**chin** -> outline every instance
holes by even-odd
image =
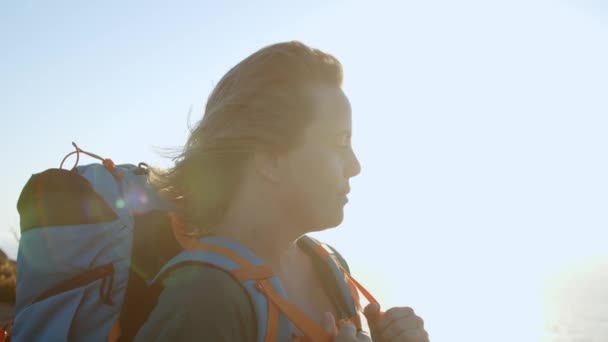
[[[325,215],[317,220],[316,224],[312,226],[315,227],[313,231],[321,231],[329,229],[335,228],[340,225],[343,221],[344,216],[342,211],[338,214],[334,213],[333,215]]]
[[[320,227],[312,229],[311,229],[306,233],[317,232],[322,232],[328,230],[334,229],[337,228],[338,225],[333,225],[331,226]]]

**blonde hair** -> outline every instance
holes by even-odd
[[[203,118],[192,130],[184,148],[174,158],[175,164],[171,169],[153,172],[153,181],[164,196],[174,203],[179,214],[189,230],[201,234],[211,233],[215,225],[221,221],[227,207],[240,184],[245,164],[257,147],[281,153],[288,150],[298,143],[302,131],[311,122],[313,111],[310,88],[316,85],[342,87],[342,66],[336,58],[317,49],[312,48],[295,41],[272,45],[261,49],[240,62],[225,74],[209,96]]]

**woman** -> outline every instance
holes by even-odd
[[[343,221],[343,209],[350,189],[349,180],[360,172],[360,165],[351,146],[351,109],[348,99],[341,89],[342,67],[335,57],[297,42],[288,42],[265,47],[240,62],[223,77],[209,97],[203,118],[192,132],[183,151],[172,169],[158,173],[156,183],[164,195],[177,206],[180,220],[189,232],[201,236],[220,237],[244,247],[267,265],[278,279],[286,297],[301,313],[325,328],[328,336],[336,341],[367,341],[370,337],[340,315],[331,294],[323,289],[324,278],[313,266],[313,261],[298,242],[305,234],[338,226]],[[164,278],[164,289],[154,310],[136,338],[140,341],[165,340],[252,341],[260,338],[251,294],[225,270],[197,264],[178,268]],[[394,308],[381,315],[377,304],[365,308],[375,341],[428,341],[422,322],[409,308]],[[295,325],[290,337],[296,338],[304,333]]]

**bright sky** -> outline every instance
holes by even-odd
[[[170,162],[159,157],[154,147],[177,147],[186,140],[188,109],[193,108],[191,123],[199,119],[208,93],[228,68],[259,48],[274,42],[297,39],[338,56],[345,68],[345,88],[353,106],[354,145],[364,172],[354,180],[345,220],[338,229],[317,235],[340,249],[362,282],[387,306],[412,305],[423,318],[434,341],[537,341],[543,329],[543,301],[549,281],[573,265],[607,258],[608,220],[608,7],[599,0],[419,1],[309,1],[295,7],[289,2],[203,2],[193,1],[129,1],[75,2],[10,1],[0,2],[0,107],[4,189],[0,198],[0,215],[4,218],[0,246],[15,257],[17,245],[9,229],[20,226],[15,201],[30,175],[58,165],[64,155],[72,150],[71,142],[121,163],[145,161],[164,167]]]

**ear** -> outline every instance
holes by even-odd
[[[276,183],[280,181],[280,174],[279,170],[280,166],[280,162],[278,153],[268,149],[256,149],[254,156],[254,166],[258,174],[263,178],[268,181],[272,183]]]

